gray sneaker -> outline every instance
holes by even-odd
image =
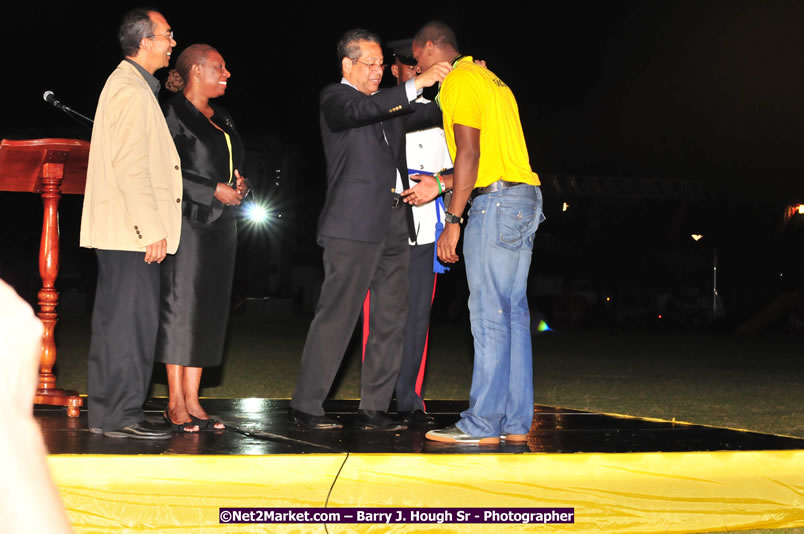
[[[483,445],[487,444],[491,445],[500,443],[500,439],[498,436],[484,437],[472,436],[465,433],[455,425],[441,429],[433,430],[426,433],[425,437],[430,440],[449,443],[464,444],[479,444]]]

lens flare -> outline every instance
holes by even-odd
[[[269,210],[264,206],[255,202],[252,202],[245,206],[245,212],[247,220],[255,224],[263,224],[268,222],[269,218]]]

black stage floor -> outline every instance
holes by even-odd
[[[346,425],[343,430],[315,431],[304,429],[288,422],[286,412],[289,400],[253,399],[209,399],[205,401],[206,410],[227,424],[228,431],[175,435],[171,440],[151,441],[108,438],[90,433],[87,426],[85,409],[78,418],[68,418],[63,408],[37,406],[33,412],[40,423],[49,454],[173,454],[252,455],[328,453],[393,453],[521,453],[525,452],[570,453],[682,452],[728,450],[783,450],[804,449],[804,439],[665,421],[649,420],[536,405],[534,420],[527,444],[501,444],[497,446],[475,446],[447,444],[429,441],[424,438],[425,430],[414,429],[398,432],[367,431],[350,428],[358,405],[357,400],[328,401],[325,409]],[[428,411],[436,417],[438,426],[446,426],[456,421],[467,402],[431,400],[427,402]],[[159,421],[167,399],[157,398],[146,402],[146,413],[150,420]]]

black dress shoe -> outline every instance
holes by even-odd
[[[311,414],[289,407],[288,410],[289,421],[310,429],[317,430],[342,429],[343,425],[336,420],[325,415],[319,416]]]
[[[381,411],[369,410],[359,410],[355,422],[357,427],[364,430],[395,431],[407,429],[407,425],[393,418],[386,413]]]
[[[398,413],[403,419],[403,420],[409,427],[420,428],[431,427],[435,425],[435,418],[421,410],[417,409],[412,411],[403,411]]]
[[[126,438],[150,440],[170,439],[173,435],[171,430],[163,426],[159,426],[145,420],[141,421],[114,431],[108,431],[104,432],[105,436],[111,438]]]

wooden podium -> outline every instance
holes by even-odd
[[[75,391],[64,391],[56,388],[56,378],[52,371],[56,361],[56,347],[53,333],[58,317],[56,310],[58,302],[58,292],[54,289],[59,267],[59,246],[58,205],[62,194],[83,194],[85,189],[89,142],[71,139],[39,139],[18,141],[2,140],[0,144],[0,191],[30,192],[42,194],[44,212],[39,257],[39,271],[44,285],[38,293],[39,316],[44,325],[39,385],[34,400],[35,404],[66,406],[68,416],[77,417],[83,401]]]

